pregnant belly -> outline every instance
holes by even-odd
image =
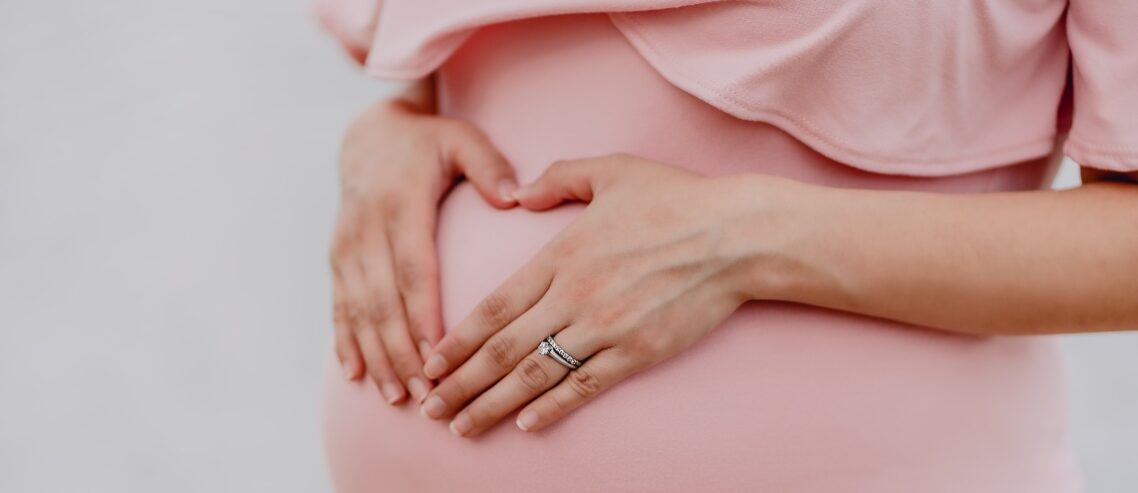
[[[513,427],[513,417],[474,440],[450,436],[445,423],[426,420],[413,408],[387,407],[371,383],[345,383],[333,364],[327,374],[325,403],[326,435],[332,475],[339,492],[525,491],[1033,491],[1067,491],[1060,376],[1050,344],[1038,338],[977,338],[949,335],[879,320],[784,303],[754,302],[744,306],[693,348],[608,390],[552,428],[527,434]],[[536,251],[580,210],[578,206],[543,214],[491,210],[469,187],[461,186],[444,205],[440,236],[445,320],[452,325]]]
[[[412,407],[387,407],[371,382],[346,383],[330,357],[324,396],[325,433],[331,474],[338,492],[521,491],[811,491],[934,492],[938,491],[1067,492],[1076,490],[1066,442],[1062,377],[1053,345],[1043,338],[982,338],[959,336],[873,318],[786,303],[748,302],[691,349],[613,387],[556,425],[534,434],[514,428],[512,417],[475,439],[459,439],[449,434],[445,422],[428,421]],[[1041,163],[1027,163],[995,171],[932,179],[871,175],[830,161],[770,126],[731,119],[661,80],[601,16],[572,16],[510,23],[481,30],[444,66],[439,79],[443,111],[475,122],[501,148],[525,180],[532,179],[553,159],[620,151],[649,156],[712,174],[753,171],[842,186],[968,191],[1037,187],[1045,174]],[[579,214],[580,204],[541,213],[493,210],[466,184],[460,184],[442,204],[439,234],[444,323],[449,328]]]

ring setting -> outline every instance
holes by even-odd
[[[561,364],[571,369],[578,369],[583,363],[571,355],[555,341],[552,335],[545,338],[538,346],[538,353],[544,356],[550,356]]]

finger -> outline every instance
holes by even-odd
[[[420,207],[406,209],[394,226],[399,234],[392,234],[396,283],[402,300],[411,339],[421,358],[425,361],[431,350],[442,337],[442,330],[439,297],[438,258],[434,235],[435,226],[433,204],[426,204]]]
[[[396,287],[389,246],[385,235],[374,235],[366,244],[368,254],[362,260],[365,267],[366,287],[369,304],[366,315],[370,326],[378,332],[380,340],[386,351],[387,359],[416,402],[420,400],[430,389],[426,377],[421,374],[422,360],[410,337],[402,302]]]
[[[513,412],[557,385],[571,372],[569,368],[556,361],[552,356],[538,353],[535,346],[508,375],[480,395],[451,421],[450,430],[458,436],[475,436],[494,425]],[[554,335],[557,343],[575,358],[583,359],[604,349],[606,345],[589,334],[594,333],[575,326],[570,326]]]
[[[333,317],[335,336],[335,347],[338,358],[347,380],[352,381],[359,379],[362,375],[364,367],[361,354],[355,338],[353,328],[349,325],[348,310],[348,303],[346,289],[338,269],[333,267]]]
[[[364,358],[368,372],[386,401],[391,405],[395,405],[404,400],[406,393],[404,388],[387,358],[385,349],[379,337],[378,331],[368,326],[356,334],[356,338]]]
[[[514,170],[485,134],[476,127],[466,122],[456,122],[456,131],[448,134],[449,138],[445,143],[449,160],[456,174],[462,173],[484,198],[488,202],[497,208],[507,208],[517,205],[512,192],[518,188]]]
[[[570,372],[560,383],[539,397],[519,413],[516,425],[519,429],[530,432],[542,429],[561,419],[608,388],[630,376],[641,368],[615,347],[601,351],[592,357],[579,368]]]
[[[556,332],[565,325],[564,318],[557,315],[544,304],[540,302],[518,317],[506,327],[489,338],[481,348],[452,373],[439,382],[438,386],[424,401],[420,411],[428,418],[439,419],[452,416],[469,402],[507,375],[528,354],[536,349],[540,341],[550,334]]]
[[[602,157],[574,160],[558,161],[549,166],[537,180],[518,189],[514,195],[520,205],[531,210],[545,210],[566,201],[591,201],[604,179],[614,166],[619,166],[615,159],[610,157]]]
[[[553,275],[553,262],[545,255],[539,254],[512,275],[492,293],[480,302],[468,316],[440,340],[427,360],[423,373],[431,378],[439,378],[467,359],[484,344],[486,340],[536,304],[549,288]]]
[[[403,399],[405,391],[386,357],[385,349],[378,336],[378,332],[369,324],[366,315],[367,308],[366,287],[364,280],[362,263],[356,258],[350,268],[346,268],[341,275],[347,300],[344,316],[351,330],[366,367],[368,373],[388,403],[393,405]]]

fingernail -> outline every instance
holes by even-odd
[[[530,193],[530,186],[526,185],[516,189],[512,192],[512,197],[514,200],[518,200]]]
[[[525,410],[518,418],[516,422],[517,427],[523,431],[528,431],[538,423],[538,414],[532,410]]]
[[[472,424],[469,417],[466,413],[461,413],[451,422],[449,427],[452,433],[458,436],[464,436],[472,430]]]
[[[424,360],[428,357],[431,351],[431,345],[426,341],[424,340],[419,342],[419,349],[421,356]]]
[[[394,405],[403,395],[403,389],[399,384],[389,381],[383,384],[382,388],[382,392],[388,403]]]
[[[429,389],[425,382],[420,377],[411,377],[408,382],[408,387],[413,397],[415,398],[416,402],[421,402],[422,400],[429,391]]]
[[[421,413],[426,417],[433,419],[437,419],[443,416],[446,410],[446,406],[444,402],[438,395],[432,396],[427,399],[420,408]]]
[[[505,177],[498,182],[498,191],[503,201],[514,201],[514,192],[518,187],[517,183],[513,180]]]
[[[355,365],[353,361],[347,360],[349,361],[344,361],[343,366],[345,377],[349,382],[355,379],[356,373]]]
[[[424,374],[429,378],[437,378],[443,374],[447,368],[447,364],[444,358],[438,354],[434,354],[429,357],[423,369]]]

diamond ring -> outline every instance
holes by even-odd
[[[550,356],[561,364],[571,369],[577,369],[582,365],[582,361],[575,358],[562,348],[554,339],[552,335],[548,336],[539,344],[538,349],[539,354]]]

